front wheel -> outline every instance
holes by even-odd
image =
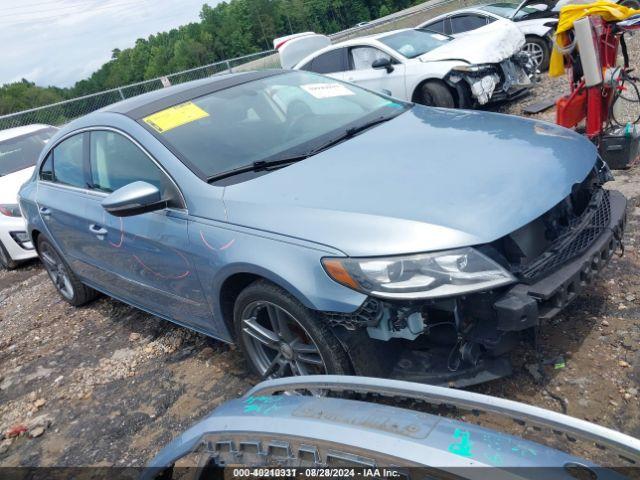
[[[250,285],[240,293],[235,303],[234,312],[234,320],[236,337],[245,356],[252,370],[263,378],[274,378],[288,376],[320,374],[351,374],[351,367],[346,352],[329,327],[317,318],[317,314],[305,307],[286,291],[264,280],[260,280]]]
[[[419,87],[419,90],[417,103],[418,103],[428,106],[448,108],[455,108],[455,103],[454,98],[449,88],[444,84],[437,81],[427,81]]]
[[[533,61],[536,68],[542,72],[549,70],[550,50],[548,43],[542,38],[531,36],[527,36],[522,50],[529,54]]]

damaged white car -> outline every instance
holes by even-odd
[[[278,50],[283,68],[312,71],[357,84],[371,90],[383,92],[397,98],[431,106],[469,108],[518,97],[529,88],[536,67],[529,55],[521,50],[525,42],[524,36],[510,21],[495,21],[484,29],[481,35],[469,35],[457,38],[431,31],[410,29],[398,30],[350,40],[333,45],[328,37],[310,32],[274,39],[274,46]]]

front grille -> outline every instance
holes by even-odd
[[[611,214],[611,209],[608,190],[599,189],[594,194],[585,211],[578,217],[572,217],[565,231],[538,257],[521,269],[520,276],[527,281],[533,281],[544,275],[548,274],[557,268],[586,251],[609,226]]]

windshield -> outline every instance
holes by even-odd
[[[344,129],[356,127],[379,117],[396,116],[407,109],[408,105],[339,81],[308,72],[295,71],[276,75],[238,85],[203,96],[140,119],[158,138],[175,152],[191,168],[204,179],[258,162],[273,161],[297,154],[304,154],[344,134]]]
[[[421,30],[407,30],[382,37],[377,40],[395,50],[407,58],[415,58],[451,41],[450,37],[438,33]]]
[[[47,142],[56,132],[56,128],[47,128],[40,130],[14,138],[0,142],[0,176],[4,176],[35,165],[40,153]]]

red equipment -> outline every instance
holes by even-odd
[[[610,111],[614,97],[614,88],[618,88],[617,83],[605,81],[598,85],[587,87],[582,73],[583,69],[578,51],[574,51],[568,58],[571,93],[557,100],[556,105],[556,123],[569,128],[577,126],[582,120],[586,119],[586,134],[590,139],[595,140],[602,134],[609,121]],[[617,27],[616,23],[608,23],[598,16],[589,16],[594,35],[594,43],[602,72],[613,71],[616,67],[618,51],[623,30]]]

